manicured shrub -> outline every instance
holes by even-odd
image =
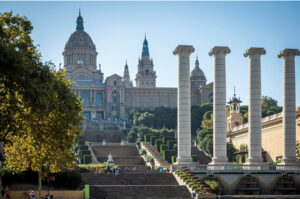
[[[169,140],[174,140],[174,137],[168,136],[163,136],[162,140],[163,144],[167,144],[165,145],[169,144],[166,142]]]
[[[92,159],[91,155],[84,155],[84,160],[83,158],[84,162],[83,160],[84,164],[88,164],[92,163]]]
[[[162,144],[162,140],[160,139],[156,139],[155,142],[155,147],[156,151],[158,151],[159,153],[160,149],[160,145]]]
[[[150,139],[151,146],[152,144],[154,146],[155,145],[155,141],[157,138],[157,136],[151,136]]]
[[[89,146],[84,145],[80,145],[79,148],[80,151],[84,151],[89,150],[88,147]]]
[[[149,134],[145,134],[144,137],[144,141],[146,142],[150,142],[150,137],[153,135]]]
[[[192,158],[193,162],[197,162],[198,157],[196,156],[198,155],[192,155]]]
[[[167,144],[170,150],[171,148],[172,150],[175,149],[174,145],[177,144],[177,140],[169,140],[168,139]]]
[[[172,163],[171,157],[176,155],[176,151],[174,150],[164,150],[163,153],[163,159],[169,162],[170,163]]]
[[[161,144],[160,147],[160,151],[159,151],[161,155],[163,155],[163,151],[166,150],[168,150],[168,146],[163,144]]]
[[[79,151],[79,156],[80,154],[81,159],[83,159],[85,155],[91,155],[91,151],[87,150],[82,150],[84,151]]]
[[[77,144],[80,146],[85,144],[85,141],[81,139],[77,141]]]
[[[173,165],[176,161],[176,156],[173,155],[171,158],[172,163]]]
[[[147,153],[146,150],[142,149],[139,149],[139,155],[143,155]]]
[[[211,188],[213,192],[219,194],[220,190],[219,191],[219,186],[218,182],[217,182],[214,180],[206,180],[204,181],[205,183],[206,184]]]

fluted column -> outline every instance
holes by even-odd
[[[179,56],[178,74],[177,107],[178,108],[177,113],[177,129],[178,137],[177,135],[178,141],[178,154],[176,164],[180,165],[181,164],[192,164],[191,151],[191,113],[190,90],[190,59],[189,61],[190,54],[194,52],[194,48],[190,45],[178,45],[172,54]]]
[[[214,116],[213,123],[213,156],[212,160],[211,165],[223,164],[227,164],[228,162],[226,146],[226,83],[225,56],[230,53],[230,49],[228,47],[216,46],[209,52],[209,56],[214,56],[214,73],[213,96],[213,118]]]
[[[296,153],[296,115],[295,92],[295,56],[300,56],[300,51],[297,49],[284,49],[278,54],[278,58],[283,58],[283,116],[283,149],[281,165],[286,165],[297,164]]]
[[[248,122],[249,125],[248,130],[248,158],[246,163],[247,165],[260,164],[263,162],[262,156],[261,135],[261,59],[260,61],[261,56],[266,54],[265,48],[248,48],[244,54],[245,58],[249,56],[249,99]]]

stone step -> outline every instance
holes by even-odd
[[[190,199],[191,196],[186,186],[174,185],[176,186],[162,185],[135,185],[107,185],[97,186],[90,186],[90,193],[91,199],[99,199],[103,198],[116,199],[155,199],[159,198],[160,199]]]
[[[82,184],[99,185],[178,185],[177,181],[171,173],[148,173],[150,172],[142,173],[122,173],[122,172],[118,175],[117,176],[110,174],[111,175],[104,174],[100,174],[88,172],[84,173],[82,173]]]

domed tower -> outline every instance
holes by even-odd
[[[207,81],[203,71],[201,70],[199,66],[199,61],[197,56],[195,63],[195,68],[192,70],[190,79],[191,83],[191,89],[198,89],[202,86],[205,86],[206,85],[206,81]]]
[[[243,117],[241,112],[240,114],[240,103],[242,102],[239,97],[238,99],[236,96],[235,89],[234,90],[234,95],[230,100],[228,103],[230,106],[230,114],[228,118],[227,116],[227,132],[230,132],[232,128],[243,124]]]
[[[143,44],[142,55],[141,59],[138,60],[138,71],[136,75],[135,82],[136,80],[136,87],[156,87],[156,73],[153,68],[154,67],[152,58],[151,60],[150,58],[148,44],[148,42],[145,34],[145,38]]]
[[[83,18],[79,9],[79,15],[76,22],[77,23],[76,27],[76,31],[72,33],[67,42],[63,53],[64,59],[64,67],[67,72],[66,77],[68,79],[74,80],[74,78],[76,79],[79,77],[74,77],[75,73],[70,74],[79,68],[83,67],[91,72],[95,72],[88,77],[84,76],[84,78],[94,79],[99,82],[99,77],[103,82],[101,71],[96,74],[97,66],[96,59],[97,61],[97,55],[96,48],[91,38],[88,33],[84,31]]]
[[[130,79],[128,66],[127,61],[126,59],[126,63],[124,69],[123,79],[123,83],[125,87],[131,87]]]

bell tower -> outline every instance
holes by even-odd
[[[232,128],[233,128],[242,124],[243,124],[243,117],[241,112],[240,114],[240,103],[242,102],[239,97],[238,99],[236,96],[235,89],[234,87],[234,96],[232,97],[228,103],[230,106],[230,113],[228,117],[227,118],[227,132],[230,132]]]
[[[154,70],[154,66],[153,61],[150,57],[148,45],[148,42],[145,34],[145,39],[144,39],[142,51],[142,55],[141,60],[139,57],[138,64],[138,71],[136,75],[135,82],[136,80],[136,87],[151,88],[156,87],[156,73]]]

